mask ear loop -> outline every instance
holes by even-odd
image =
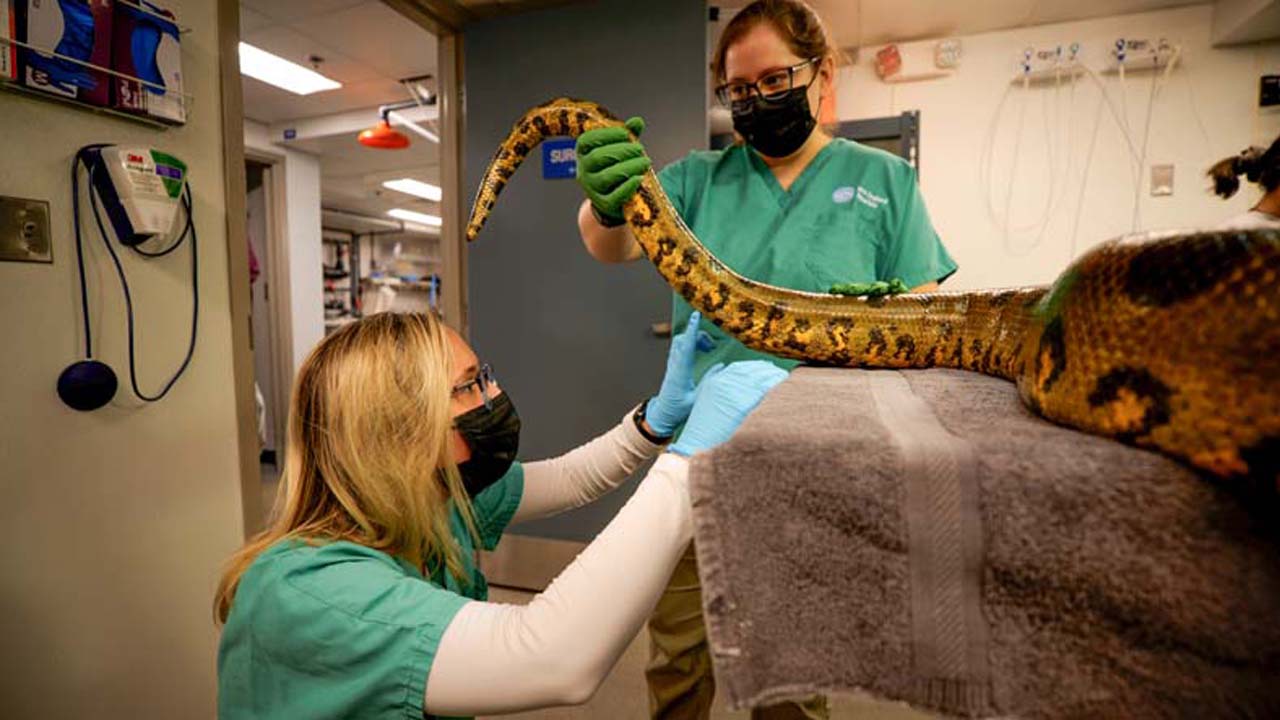
[[[486,410],[492,411],[493,407],[493,398],[490,397],[489,391],[489,387],[493,380],[492,368],[486,363],[481,366],[477,379],[478,384]]]

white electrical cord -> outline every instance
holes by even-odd
[[[1074,68],[1069,78],[1071,84],[1066,113],[1062,112],[1060,105],[1061,85],[1061,72],[1056,73],[1055,82],[1054,117],[1059,118],[1066,115],[1066,145],[1061,157],[1062,167],[1059,166],[1054,153],[1055,139],[1063,133],[1055,132],[1049,136],[1050,144],[1050,165],[1051,179],[1049,201],[1040,223],[1040,229],[1035,240],[1029,248],[1028,252],[1040,246],[1043,242],[1048,229],[1061,201],[1067,196],[1071,163],[1075,144],[1074,139],[1074,106],[1076,82]],[[1047,121],[1045,132],[1049,132]],[[1058,180],[1062,174],[1060,187]]]
[[[1074,260],[1076,256],[1076,246],[1080,219],[1082,214],[1085,193],[1101,121],[1104,100],[1100,98],[1097,104],[1094,116],[1093,128],[1082,173],[1076,211],[1072,226],[1072,230],[1069,243],[1069,260]]]
[[[1130,154],[1130,168],[1136,162],[1139,155],[1130,134],[1127,129],[1127,124],[1122,118],[1106,88],[1105,84],[1095,71],[1083,64],[1081,66],[1085,71],[1087,75],[1097,86],[1125,140]]]
[[[1014,138],[1014,145],[1008,185],[1005,201],[1003,217],[1003,238],[1006,251],[1010,245],[1011,203],[1016,177],[1022,134],[1027,106],[1030,102],[1029,93],[1029,76],[1024,74],[1023,79],[1023,85],[1024,97],[1020,107]]]
[[[1154,115],[1154,105],[1159,79],[1159,75],[1153,71],[1143,135],[1137,168],[1137,176],[1134,186],[1133,208],[1130,232],[1136,232],[1139,224],[1142,190],[1147,158],[1148,144],[1152,119]]]
[[[1137,232],[1139,224],[1143,181],[1146,165],[1151,125],[1155,114],[1154,105],[1160,91],[1167,83],[1181,52],[1181,46],[1176,46],[1173,51],[1163,73],[1157,73],[1158,57],[1153,58],[1153,73],[1145,124],[1138,165],[1138,179],[1135,186],[1131,232]]]
[[[1020,79],[1024,95],[1019,111],[1014,137],[1013,155],[1005,196],[1003,211],[996,207],[994,193],[992,188],[995,142],[1004,108],[1017,83],[1011,84],[1006,90],[998,104],[981,151],[979,170],[981,187],[984,193],[989,217],[1001,232],[1003,245],[1007,254],[1023,256],[1033,251],[1042,244],[1053,216],[1066,194],[1067,180],[1062,175],[1070,171],[1070,158],[1074,142],[1073,117],[1066,121],[1066,149],[1062,150],[1063,121],[1049,116],[1061,114],[1061,91],[1062,75],[1060,69],[1055,75],[1055,88],[1051,107],[1047,94],[1042,99],[1043,126],[1048,158],[1046,169],[1049,176],[1049,190],[1035,220],[1024,224],[1014,223],[1012,197],[1016,183],[1026,118],[1027,107],[1030,102],[1030,77],[1026,74]],[[1023,233],[1035,233],[1035,239],[1026,247],[1015,247],[1014,236]],[[1075,88],[1075,71],[1070,74],[1072,85],[1070,102],[1074,104]]]
[[[1042,245],[1053,216],[1066,198],[1070,184],[1071,158],[1076,147],[1073,114],[1067,119],[1066,138],[1062,138],[1061,120],[1051,124],[1046,98],[1044,125],[1048,147],[1049,193],[1036,221],[1026,224],[1014,224],[1012,216],[1014,186],[1021,157],[1021,144],[1029,98],[1030,76],[1024,73],[1020,83],[1016,81],[1008,86],[998,103],[985,139],[979,165],[980,181],[986,202],[988,215],[1001,234],[1006,252],[1012,255],[1025,255]],[[1075,103],[1075,79],[1078,72],[1087,75],[1097,88],[1100,96],[1096,109],[1082,173],[1069,244],[1070,258],[1075,257],[1086,189],[1099,136],[1103,105],[1108,109],[1124,141],[1128,154],[1128,164],[1135,189],[1134,228],[1138,223],[1142,171],[1145,167],[1156,98],[1168,79],[1181,51],[1178,47],[1162,75],[1154,78],[1143,137],[1139,147],[1130,126],[1127,98],[1124,94],[1124,62],[1119,65],[1123,110],[1119,109],[1101,77],[1084,63],[1074,62],[1071,74],[1072,89],[1067,112],[1071,113]],[[1001,118],[1009,97],[1019,84],[1025,93],[1016,123],[1011,167],[1002,209],[997,206],[993,187],[996,139]],[[1036,238],[1026,247],[1014,248],[1014,235],[1035,231]],[[1058,114],[1062,77],[1058,74],[1053,113]],[[1066,141],[1065,156],[1059,154],[1059,143]]]

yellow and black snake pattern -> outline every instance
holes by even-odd
[[[1151,232],[1103,242],[1074,262],[1051,286],[968,292],[943,292],[862,298],[804,292],[767,285],[738,275],[706,250],[674,210],[652,170],[623,210],[632,234],[664,279],[706,318],[755,350],[824,365],[876,368],[959,368],[1014,380],[1026,406],[1056,423],[1161,451],[1217,476],[1280,488],[1280,233],[1271,231]],[[477,237],[500,192],[527,155],[546,137],[578,135],[593,128],[621,125],[621,121],[593,102],[560,98],[529,110],[515,125],[491,161],[478,192],[466,232],[468,241]]]

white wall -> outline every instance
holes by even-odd
[[[287,258],[293,368],[298,369],[310,351],[324,336],[321,222],[320,166],[318,158],[307,153],[277,145],[271,141],[266,125],[249,120],[245,120],[245,144],[247,150],[254,150],[284,158],[276,167],[284,172],[285,196],[285,247],[283,255]]]
[[[0,713],[7,718],[212,717],[214,708],[216,636],[210,604],[222,561],[241,543],[242,524],[233,380],[219,80],[215,3],[168,0],[182,24],[193,29],[181,39],[186,91],[195,96],[188,125],[164,131],[10,93],[0,93],[0,194],[49,200],[52,215],[54,264],[0,263],[0,338],[0,562],[0,610],[5,634],[0,649]],[[164,401],[141,408],[129,402],[123,306],[120,290],[96,230],[86,223],[95,345],[123,382],[116,404],[85,414],[66,408],[54,393],[57,376],[83,352],[68,176],[74,150],[91,142],[131,143],[165,149],[189,163],[199,241],[200,336],[191,367]],[[123,252],[136,304],[141,383],[152,392],[180,361],[187,345],[190,311],[189,251],[185,248],[162,260],[142,262]]]
[[[1258,75],[1280,69],[1280,42],[1216,49],[1209,46],[1212,5],[1200,6],[962,37],[964,55],[959,70],[949,78],[893,85],[880,82],[871,66],[875,48],[865,51],[856,65],[840,70],[837,113],[842,120],[890,115],[913,109],[921,110],[921,181],[926,203],[937,228],[961,269],[947,284],[948,290],[1050,282],[1071,258],[1073,226],[1080,206],[1076,251],[1130,230],[1133,212],[1134,172],[1121,132],[1104,105],[1088,181],[1081,189],[1089,142],[1101,96],[1096,85],[1087,78],[1058,87],[1052,82],[1025,91],[1019,86],[1009,90],[1016,56],[1026,47],[1080,41],[1090,65],[1100,70],[1100,53],[1118,37],[1166,37],[1183,46],[1182,60],[1155,102],[1148,145],[1148,164],[1175,164],[1175,193],[1167,198],[1148,195],[1149,170],[1143,169],[1139,219],[1141,228],[1211,226],[1250,207],[1258,194],[1248,187],[1228,203],[1206,192],[1205,168],[1251,143],[1266,146],[1280,131],[1280,115],[1256,113]],[[1122,95],[1117,75],[1100,75],[1116,106],[1126,102],[1135,143],[1140,146],[1151,89],[1152,72],[1128,73]],[[1011,232],[1009,240],[988,211],[988,197],[1001,217],[1012,179],[1013,226],[1035,225],[1044,212],[1052,167],[1057,166],[1057,201],[1043,228]],[[983,191],[980,175],[988,133],[1006,92],[991,153],[990,195]],[[1056,125],[1056,159],[1051,167],[1045,129],[1046,109]],[[1017,173],[1011,173],[1015,144],[1018,154]],[[1023,111],[1023,131],[1019,141],[1015,131]]]

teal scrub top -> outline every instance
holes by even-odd
[[[721,151],[695,152],[661,170],[659,179],[678,212],[700,241],[731,269],[753,280],[804,291],[827,292],[833,284],[901,278],[909,288],[945,279],[958,269],[933,228],[920,193],[915,169],[898,156],[842,138],[834,138],[815,157],[785,192],[756,152],[741,144]],[[695,359],[695,377],[700,379],[710,365],[763,358],[789,370],[798,363],[750,350],[705,319],[701,326],[715,341],[715,347]],[[686,328],[692,307],[676,293],[672,316],[673,334]]]
[[[475,548],[456,509],[451,518],[454,536],[460,544],[470,583],[461,584],[443,570],[426,579],[415,566],[399,558],[347,541],[310,544],[301,540],[283,540],[264,551],[243,575],[220,641],[218,660],[219,719],[374,718],[423,720],[425,684],[441,638],[456,612],[470,600],[487,600],[487,583],[473,561]],[[473,498],[475,517],[482,546],[492,551],[518,508],[524,488],[523,468],[517,462],[503,478]]]

